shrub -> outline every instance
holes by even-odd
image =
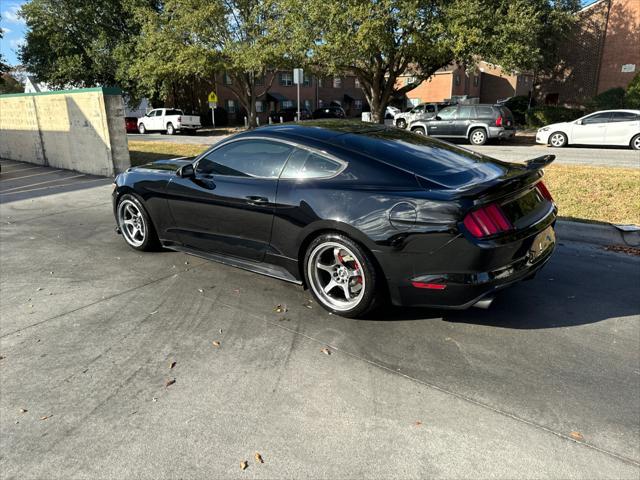
[[[526,116],[527,126],[538,128],[547,125],[555,123],[572,121],[584,115],[584,110],[555,106],[542,106],[531,109],[527,112]]]
[[[624,99],[625,108],[640,109],[640,71],[632,80],[627,89]]]
[[[526,114],[529,108],[529,96],[521,95],[510,98],[504,105],[513,113],[514,117],[516,123],[520,125],[524,125],[526,120]]]
[[[619,86],[605,91],[597,95],[586,104],[587,109],[590,111],[594,111],[625,108],[625,90]]]

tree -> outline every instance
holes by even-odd
[[[308,48],[309,61],[319,65],[334,73],[353,73],[358,77],[371,108],[374,121],[382,122],[387,104],[394,95],[401,95],[411,90],[438,70],[456,61],[471,66],[479,59],[498,64],[507,70],[536,68],[546,62],[565,25],[572,21],[571,13],[577,6],[577,0],[347,0],[339,2],[323,0],[287,0],[290,6],[289,25],[295,32],[295,38],[311,38]],[[409,75],[413,80],[406,85],[398,85],[400,75]]]
[[[27,70],[39,79],[55,87],[63,88],[68,86],[85,87],[117,84],[118,59],[114,55],[119,46],[132,41],[139,32],[139,27],[131,13],[133,6],[142,4],[155,5],[155,0],[32,0],[21,7],[20,14],[25,20],[27,28],[26,41],[19,53],[20,60]]]
[[[640,109],[640,72],[637,73],[629,84],[626,91],[624,99],[625,107],[633,109]]]

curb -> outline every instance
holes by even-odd
[[[565,220],[558,220],[556,223],[556,233],[559,240],[563,240],[600,245],[623,245],[635,247],[640,247],[640,230],[632,231],[624,231],[613,225],[584,223]]]

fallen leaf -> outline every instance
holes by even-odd
[[[223,332],[223,330],[221,329],[219,329],[219,333],[222,334]]]
[[[174,361],[170,363],[169,368],[169,369],[173,369],[176,365],[176,362]]]
[[[28,412],[28,410],[23,408],[21,408],[20,411],[20,413],[24,413]]]
[[[5,356],[1,356],[0,354],[0,360],[2,360],[6,358]]]
[[[204,291],[202,288],[198,288],[198,292],[201,293],[205,292]]]
[[[175,378],[171,379],[167,379],[165,382],[165,387],[168,387],[172,385],[176,382]]]
[[[421,426],[423,423],[420,421],[416,421],[415,424],[417,426]]]
[[[153,402],[157,402],[158,398],[157,400],[157,397],[153,397],[152,400]]]
[[[187,261],[184,262],[185,265],[189,265],[189,262]]]
[[[36,291],[41,291],[44,289],[42,287],[38,287]]]
[[[245,460],[240,462],[240,466],[241,470],[244,470],[248,468],[248,462]]]
[[[570,437],[576,440],[582,440],[584,439],[583,435],[579,432],[575,431],[573,431],[570,433]]]
[[[234,293],[238,294],[240,293],[240,289],[234,289],[234,291],[233,289]]]
[[[52,417],[54,415],[47,415],[40,418],[41,422],[42,420],[46,420]]]
[[[278,304],[274,309],[275,312],[278,313],[284,313],[288,310],[287,309],[286,305],[282,305]]]
[[[221,347],[219,346],[221,345],[219,341],[214,341],[212,342],[213,346],[217,347]]]
[[[255,455],[255,459],[257,463],[264,463],[264,461],[260,453],[256,452]]]
[[[149,315],[153,315],[157,313],[159,311],[157,310],[154,311],[149,313]]]
[[[323,354],[327,355],[331,355],[331,351],[327,348],[325,347],[320,350]]]

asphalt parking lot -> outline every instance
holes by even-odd
[[[490,309],[456,312],[387,308],[364,320],[345,319],[323,311],[301,287],[178,253],[164,252],[145,254],[130,249],[114,231],[108,179],[80,177],[55,181],[55,172],[3,160],[0,184],[0,469],[3,478],[384,478],[639,478],[640,464],[640,258],[562,241],[549,264],[536,279],[502,293]],[[265,463],[254,460],[257,451]]]

